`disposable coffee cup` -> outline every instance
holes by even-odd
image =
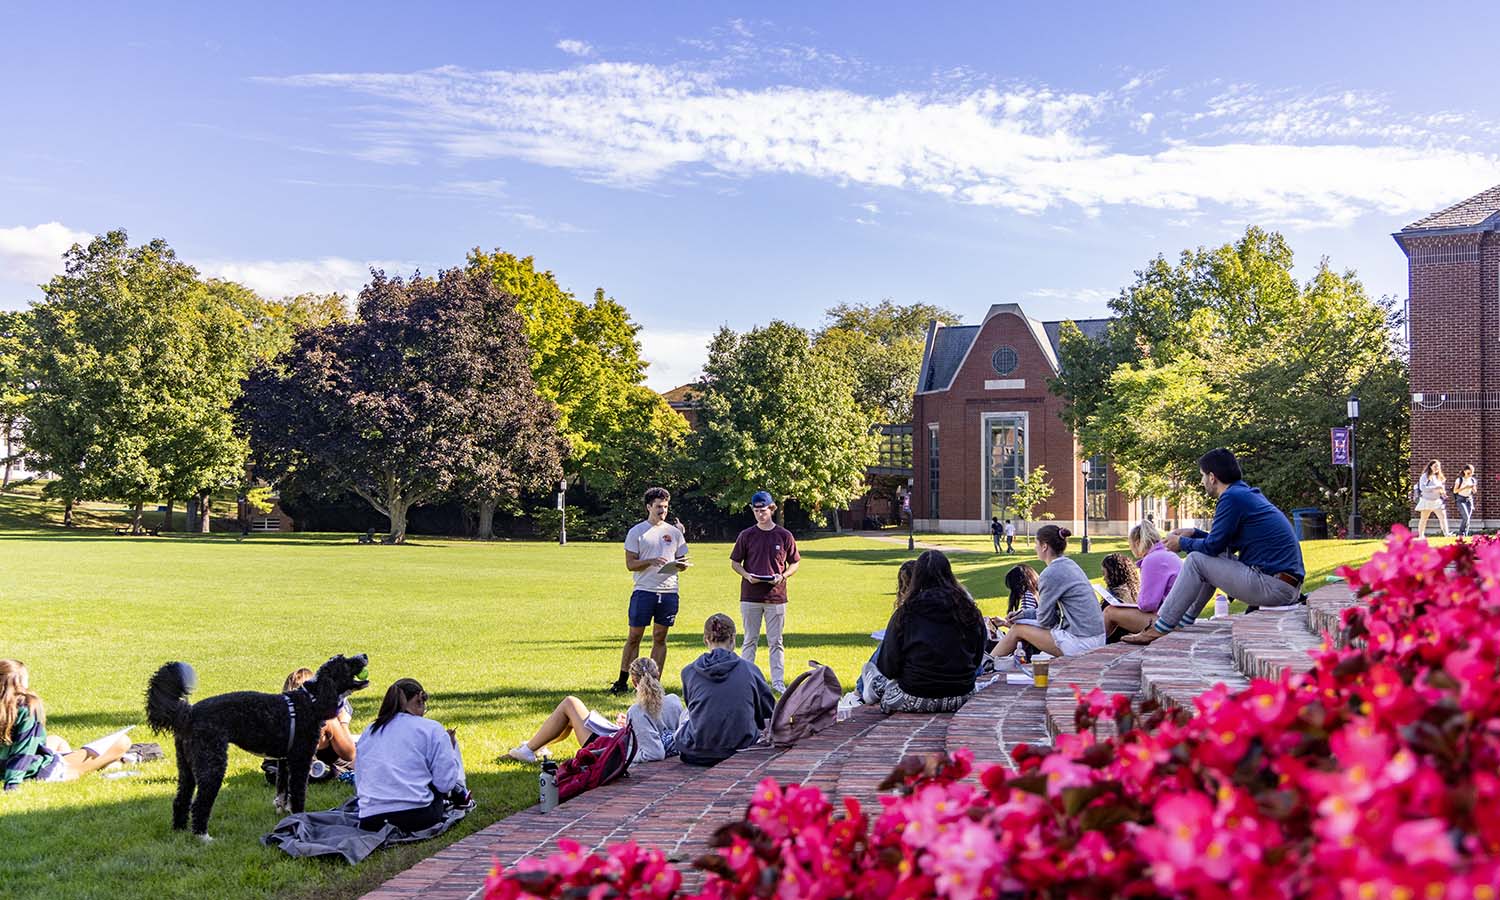
[[[1049,661],[1034,661],[1033,666],[1034,686],[1044,688],[1048,686],[1049,672]]]

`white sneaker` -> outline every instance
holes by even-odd
[[[771,686],[773,693],[780,695],[785,693],[786,689],[786,685],[783,683],[778,683]]]
[[[865,705],[874,705],[880,701],[880,697],[873,684],[873,677],[880,672],[873,662],[867,661],[864,665],[861,675],[863,681],[861,699]]]
[[[526,744],[524,743],[509,751],[507,755],[512,759],[526,763],[533,763],[537,762],[537,754]]]

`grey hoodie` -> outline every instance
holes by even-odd
[[[684,762],[702,765],[712,765],[753,744],[770,718],[775,704],[771,689],[758,669],[729,649],[717,648],[703,654],[680,672],[689,716],[679,730],[677,743]]]

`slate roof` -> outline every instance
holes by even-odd
[[[1427,216],[1406,226],[1403,231],[1417,231],[1443,229],[1468,228],[1483,225],[1500,215],[1500,184],[1440,211]]]
[[[1084,336],[1092,340],[1099,340],[1103,338],[1112,319],[1106,318],[1101,319],[1072,319]],[[1064,320],[1041,323],[1052,346],[1055,355],[1060,358],[1060,326]]]

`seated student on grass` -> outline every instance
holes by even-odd
[[[628,671],[630,682],[635,691],[636,701],[611,724],[592,712],[575,696],[565,697],[528,741],[509,751],[508,757],[523,762],[537,762],[537,751],[572,734],[583,747],[598,736],[611,734],[630,723],[638,747],[631,761],[635,763],[655,762],[676,754],[675,735],[684,717],[685,709],[680,697],[664,692],[656,664],[650,657],[639,657],[632,662]]]
[[[0,658],[0,765],[3,769],[4,791],[15,790],[27,779],[43,782],[70,781],[90,772],[98,770],[120,759],[130,747],[130,739],[123,731],[74,751],[63,738],[47,734],[45,705],[39,695],[30,690],[28,668],[18,660]]]
[[[705,621],[703,640],[708,651],[683,669],[681,675],[688,715],[676,737],[682,762],[694,765],[711,766],[754,744],[770,719],[775,704],[771,688],[758,668],[735,653],[735,623],[729,616],[718,612]]]
[[[1177,529],[1163,538],[1167,551],[1188,553],[1179,574],[1150,627],[1122,639],[1128,643],[1147,644],[1184,625],[1193,624],[1217,589],[1252,606],[1287,606],[1299,602],[1305,570],[1300,547],[1287,516],[1256,489],[1245,484],[1237,458],[1226,448],[1215,448],[1202,456],[1198,463],[1205,492],[1217,500],[1211,530]],[[1238,559],[1230,558],[1229,551],[1237,552]]]
[[[404,677],[393,683],[386,693],[374,721],[359,738],[359,767],[355,784],[362,830],[377,831],[389,823],[408,833],[423,831],[445,819],[445,801],[459,807],[470,802],[454,729],[445,730],[440,723],[425,717],[428,695],[416,680]]]
[[[1104,611],[1107,632],[1113,641],[1121,633],[1136,633],[1149,626],[1164,598],[1175,582],[1182,565],[1181,559],[1163,544],[1158,530],[1153,522],[1146,520],[1133,527],[1128,535],[1132,554],[1136,557],[1140,580],[1136,606],[1109,606]]]
[[[1025,641],[1051,656],[1075,656],[1103,646],[1105,641],[1103,616],[1092,584],[1081,568],[1065,554],[1070,530],[1049,524],[1038,529],[1035,539],[1038,556],[1047,566],[1038,578],[1039,601],[1035,619],[1029,622],[1008,619],[1009,630],[991,652],[999,660],[1013,653],[1020,642]]]
[[[336,777],[339,773],[353,770],[356,754],[356,743],[350,729],[352,718],[352,705],[348,698],[343,697],[336,715],[324,721],[315,753],[315,760],[310,777],[311,781],[324,781]],[[303,667],[291,673],[284,682],[283,693],[295,691],[315,675],[314,669]]]
[[[863,686],[863,700],[872,704],[878,701],[883,712],[952,712],[960,708],[974,692],[975,674],[983,658],[986,633],[979,607],[954,576],[948,559],[940,550],[925,550],[916,560],[907,597],[891,615],[874,666]]]

